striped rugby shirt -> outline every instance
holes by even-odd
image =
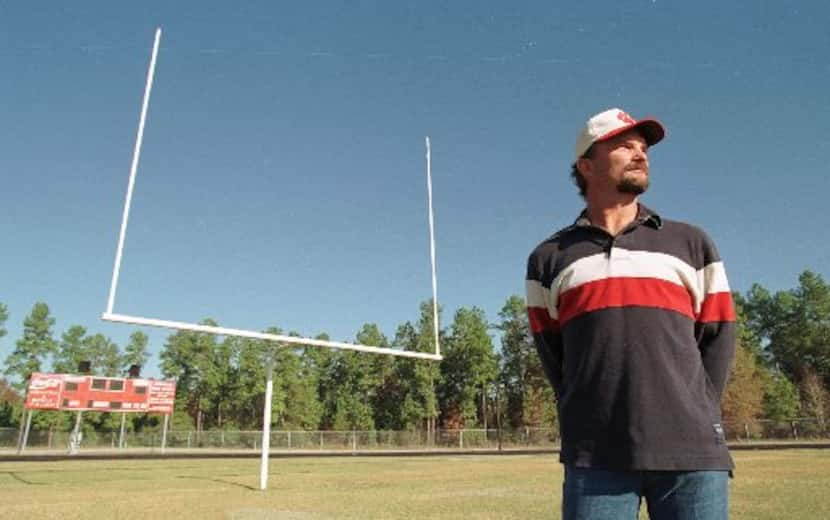
[[[529,257],[526,281],[528,313],[537,351],[557,398],[562,444],[559,461],[579,467],[643,470],[731,470],[734,465],[726,447],[721,422],[720,401],[735,353],[735,313],[725,271],[714,244],[704,232],[691,225],[664,219],[641,204],[636,219],[615,237],[590,224],[584,211],[574,224],[563,229],[536,247]]]

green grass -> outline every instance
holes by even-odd
[[[23,519],[31,518],[194,519],[218,518],[239,520],[258,519],[387,518],[491,519],[498,518],[557,518],[563,470],[553,455],[493,456],[279,458],[271,460],[268,492],[258,492],[259,459],[62,461],[58,462],[0,462],[0,518]],[[733,451],[738,468],[732,484],[731,519],[830,518],[830,450]]]

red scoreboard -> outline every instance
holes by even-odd
[[[175,397],[175,381],[123,378],[82,375],[34,373],[30,378],[26,400],[26,408],[52,410],[119,412],[135,412],[169,414],[173,412]]]

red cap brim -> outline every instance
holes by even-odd
[[[658,120],[650,118],[644,118],[632,124],[618,128],[598,138],[593,142],[599,142],[607,140],[615,136],[633,129],[639,130],[649,146],[656,144],[662,140],[665,136],[665,128]]]

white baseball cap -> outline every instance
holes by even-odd
[[[575,149],[575,161],[582,157],[592,144],[605,140],[632,129],[639,129],[649,146],[653,145],[661,141],[665,135],[665,130],[662,124],[656,119],[646,118],[637,121],[624,111],[618,108],[613,108],[592,116],[585,124],[577,138]]]

